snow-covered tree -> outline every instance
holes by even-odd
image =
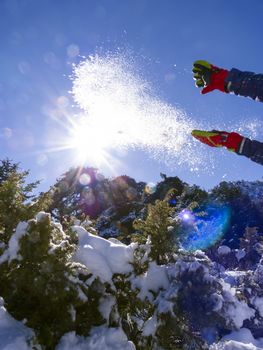
[[[1,161],[0,170],[0,242],[7,243],[18,223],[22,221],[31,219],[35,214],[41,210],[46,209],[50,201],[50,193],[43,193],[37,197],[34,192],[39,184],[39,180],[31,183],[27,183],[27,178],[29,174],[29,171],[23,171],[19,169],[19,165],[7,159]]]
[[[147,216],[145,220],[139,219],[134,222],[134,228],[142,233],[142,237],[138,236],[139,239],[147,240],[148,236],[150,236],[151,244],[151,251],[149,255],[151,259],[155,261],[159,264],[166,263],[168,260],[168,256],[172,254],[175,250],[176,239],[176,235],[173,230],[171,230],[173,208],[165,201],[156,201],[154,205],[150,204],[149,203]]]
[[[18,320],[25,320],[25,324],[34,330],[37,336],[37,341],[48,349],[53,349],[63,334],[74,330],[77,334],[86,335],[91,327],[103,324],[103,318],[98,310],[99,300],[104,291],[102,283],[97,279],[91,279],[91,274],[85,266],[72,260],[76,247],[77,237],[72,231],[64,232],[60,224],[52,222],[49,214],[39,213],[35,219],[19,224],[15,232],[11,237],[7,247],[0,258],[0,292],[5,301],[6,308],[10,314]]]

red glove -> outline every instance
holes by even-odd
[[[198,87],[202,87],[201,94],[205,94],[212,91],[216,89],[221,91],[224,92],[228,92],[226,88],[225,83],[226,78],[230,71],[214,66],[208,62],[201,60],[199,60],[194,62],[193,67],[194,78],[196,81],[196,86]]]
[[[225,131],[221,131],[213,130],[211,131],[193,130],[191,134],[195,138],[203,143],[208,145],[212,147],[225,147],[229,150],[232,151],[237,152],[239,151],[239,147],[244,137],[234,132],[229,133]]]

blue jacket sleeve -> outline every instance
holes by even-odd
[[[263,74],[256,74],[252,72],[243,72],[234,68],[230,70],[225,82],[227,90],[241,96],[250,97],[255,100],[263,102]]]
[[[239,147],[239,151],[237,152],[239,155],[243,155],[249,158],[253,161],[262,165],[263,165],[263,143],[255,140],[251,140],[247,138],[243,138],[243,139],[240,146]]]

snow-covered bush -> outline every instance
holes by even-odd
[[[35,219],[20,223],[10,239],[0,258],[0,275],[1,295],[4,299],[6,310],[17,320],[23,321],[24,325],[33,330],[31,343],[41,344],[43,349],[68,349],[69,343],[77,349],[93,344],[91,338],[100,350],[100,344],[112,344],[108,337],[111,333],[119,337],[123,348],[144,350],[145,349],[207,349],[210,341],[239,329],[249,322],[252,328],[255,317],[259,323],[262,316],[262,302],[260,265],[250,277],[230,278],[230,272],[219,275],[215,264],[201,251],[188,253],[179,250],[167,264],[160,264],[151,257],[152,243],[150,237],[144,244],[134,243],[126,245],[116,239],[107,240],[91,233],[80,226],[74,226],[70,229],[63,230],[61,225],[52,221],[49,214],[39,213]],[[99,341],[96,337],[101,331],[104,338]],[[248,290],[253,283],[255,287],[254,293]]]
[[[19,164],[12,163],[9,159],[0,161],[0,240],[1,244],[0,249],[0,254],[3,247],[9,240],[14,230],[20,221],[29,220],[39,211],[47,208],[50,202],[50,192],[43,193],[37,197],[33,193],[40,181],[30,183],[26,183],[27,177],[29,175],[29,171],[23,171],[19,169]]]
[[[118,329],[126,334],[127,338],[135,344],[137,349],[153,349],[159,346],[165,349],[180,349],[181,344],[189,344],[188,337],[190,329],[183,313],[177,312],[176,300],[171,295],[169,285],[168,267],[164,265],[159,265],[150,259],[151,243],[149,239],[142,248],[144,255],[142,259],[143,268],[135,269],[136,253],[139,243],[133,243],[127,246],[117,240],[106,240],[90,233],[80,226],[74,226],[71,230],[63,231],[61,225],[52,221],[50,215],[45,213],[39,213],[35,219],[19,224],[0,258],[0,272],[1,294],[4,299],[7,311],[17,320],[23,321],[24,325],[34,330],[36,344],[40,344],[46,349],[54,349],[58,343],[60,348],[66,339],[75,342],[71,336],[61,339],[65,334],[74,334],[81,336],[90,337],[95,327],[102,326],[112,329]],[[169,290],[169,301],[167,301],[166,290]]]
[[[103,284],[97,279],[91,279],[91,274],[85,266],[72,260],[72,257],[76,250],[76,235],[72,232],[65,233],[59,224],[52,222],[49,214],[39,213],[35,219],[18,225],[17,230],[12,236],[6,249],[0,258],[0,275],[1,295],[5,301],[5,305],[9,313],[18,320],[23,320],[28,327],[34,329],[39,343],[45,345],[46,349],[53,349],[63,334],[73,330],[82,335],[87,335],[91,326],[103,324],[103,318],[98,309],[100,296],[106,295]]]

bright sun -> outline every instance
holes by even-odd
[[[106,158],[109,157],[107,150],[110,147],[111,143],[107,133],[107,126],[99,126],[96,122],[96,124],[91,121],[86,119],[78,122],[78,124],[73,124],[72,128],[70,131],[70,136],[68,141],[69,147],[76,150],[76,154],[79,162],[84,163],[90,160],[93,164],[95,163],[98,165],[106,161]]]

